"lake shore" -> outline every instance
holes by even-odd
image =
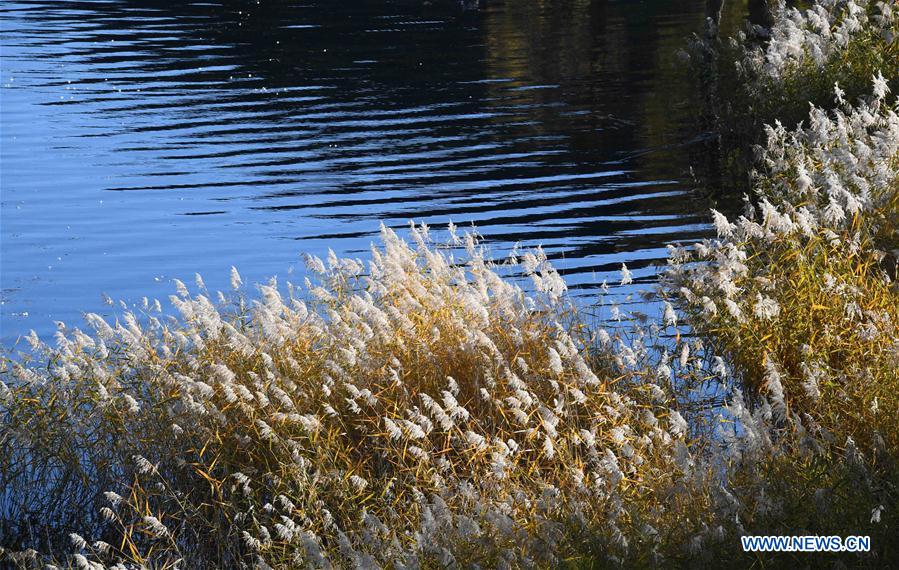
[[[899,295],[895,260],[899,247],[898,15],[887,3],[827,1],[808,9],[780,12],[766,38],[706,39],[700,46],[719,81],[709,103],[720,121],[722,162],[740,166],[749,160],[735,139],[761,143],[744,173],[752,188],[741,217],[710,213],[718,237],[684,247],[672,246],[658,289],[660,314],[644,319],[610,303],[607,320],[598,323],[568,296],[567,285],[540,248],[492,261],[476,233],[412,226],[406,239],[384,225],[370,261],[306,256],[308,280],[300,287],[271,282],[250,288],[233,268],[230,291],[213,295],[199,278],[193,292],[180,281],[170,301],[180,316],[171,320],[153,303],[112,323],[91,314],[92,334],[62,327],[53,346],[32,335],[30,356],[3,360],[0,370],[0,475],[5,492],[0,529],[4,559],[25,567],[131,568],[220,567],[699,567],[838,563],[887,567],[899,561],[894,539],[899,528]],[[870,552],[760,554],[742,552],[741,535],[869,536]],[[631,269],[621,266],[620,284],[632,283]]]

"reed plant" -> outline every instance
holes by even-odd
[[[34,362],[4,361],[0,462],[4,488],[2,543],[22,561],[48,562],[37,551],[85,567],[355,566],[426,567],[463,563],[507,567],[556,565],[579,553],[611,562],[635,555],[629,544],[645,503],[656,504],[676,478],[677,448],[684,457],[688,427],[663,388],[652,382],[637,382],[627,370],[644,369],[650,350],[621,348],[625,363],[612,357],[613,336],[581,326],[564,294],[566,286],[539,249],[513,261],[533,280],[533,297],[500,276],[468,233],[463,261],[430,243],[426,227],[414,227],[412,247],[386,228],[366,270],[360,261],[307,258],[311,276],[302,295],[269,282],[252,301],[233,272],[234,291],[215,302],[198,278],[199,292],[192,297],[182,283],[171,301],[182,317],[166,320],[152,302],[141,317],[127,313],[113,325],[92,314],[93,335],[62,327],[52,348],[32,336]],[[648,534],[640,551],[653,551],[654,539]]]
[[[830,110],[841,106],[847,101],[853,104],[869,91],[870,77],[884,72],[892,94],[899,92],[899,79],[894,70],[899,69],[899,11],[893,2],[876,0],[821,0],[790,8],[782,4],[775,9],[773,25],[767,29],[751,26],[729,38],[719,38],[717,30],[695,37],[689,52],[698,77],[703,77],[704,107],[707,120],[719,139],[720,163],[727,183],[748,192],[752,185],[751,173],[756,167],[755,146],[765,144],[765,126],[778,122],[791,130],[808,119],[810,105],[819,109]]]
[[[762,442],[761,447],[750,447],[749,462],[743,450],[730,454],[729,490],[739,500],[742,525],[751,534],[869,534],[882,545],[878,555],[865,563],[878,565],[895,558],[899,499],[899,290],[896,280],[896,222],[899,191],[899,122],[889,80],[876,71],[868,93],[851,104],[837,85],[835,97],[840,107],[829,111],[812,106],[806,121],[791,130],[778,123],[766,128],[766,144],[757,148],[757,168],[752,174],[754,195],[747,199],[744,215],[733,221],[713,211],[718,237],[687,248],[673,248],[665,279],[667,292],[676,298],[694,328],[732,368],[734,401],[747,410],[734,429],[743,432],[742,440]]]

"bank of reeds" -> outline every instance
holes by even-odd
[[[735,387],[754,409],[763,410],[783,449],[762,459],[767,474],[759,479],[765,498],[779,504],[773,512],[762,508],[756,534],[796,534],[796,528],[819,535],[838,528],[842,534],[854,534],[853,529],[868,528],[885,546],[893,542],[899,522],[899,332],[899,295],[895,267],[895,219],[899,194],[899,116],[886,103],[886,84],[879,75],[874,81],[874,94],[859,104],[830,112],[813,108],[808,124],[789,132],[781,126],[770,128],[755,182],[757,202],[748,202],[746,214],[733,222],[715,211],[716,239],[672,252],[673,267],[666,276],[669,293],[676,295],[694,327],[736,371]],[[893,557],[897,546],[886,546]]]
[[[899,68],[899,10],[894,2],[877,0],[818,0],[802,7],[778,7],[775,12],[774,25],[769,29],[750,27],[731,38],[720,38],[715,32],[696,38],[690,51],[699,76],[703,77],[706,110],[720,139],[720,164],[728,183],[744,189],[751,186],[751,172],[756,167],[755,145],[765,145],[765,126],[778,122],[790,130],[808,120],[810,104],[820,109],[831,109],[847,101],[852,104],[870,93],[870,78],[882,72],[893,94],[899,92],[899,79],[895,70]]]
[[[636,539],[647,544],[635,550],[650,553],[662,535],[646,531],[649,523],[678,478],[678,454],[686,455],[687,423],[670,405],[667,378],[638,380],[630,371],[649,363],[649,351],[641,347],[621,349],[616,363],[608,333],[583,328],[563,294],[566,286],[539,251],[523,255],[520,266],[534,280],[535,297],[497,275],[468,234],[463,266],[429,242],[424,228],[413,228],[414,247],[386,229],[368,267],[351,260],[309,258],[309,270],[318,277],[300,295],[268,283],[251,302],[234,272],[235,291],[216,304],[203,288],[193,297],[182,284],[171,300],[182,318],[170,324],[150,307],[142,319],[128,314],[114,326],[91,314],[95,335],[61,329],[52,348],[32,338],[39,365],[7,362],[4,368],[2,446],[5,548],[67,553],[72,542],[76,563],[165,567],[264,565],[428,567],[458,563],[498,566],[558,565],[568,555],[622,561]]]

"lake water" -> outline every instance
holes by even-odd
[[[450,220],[461,226],[474,223],[499,256],[514,243],[543,246],[579,293],[588,296],[625,261],[642,281],[650,281],[667,242],[705,236],[708,199],[696,190],[688,169],[696,157],[694,97],[677,51],[702,24],[704,0],[584,1],[495,1],[473,13],[450,1],[212,2],[125,1],[47,2],[3,2],[0,84],[2,116],[2,294],[2,345],[9,346],[31,328],[48,336],[56,319],[80,326],[82,310],[109,314],[100,293],[135,304],[144,296],[163,298],[173,292],[172,277],[188,281],[201,272],[210,288],[226,288],[229,268],[235,264],[248,282],[299,271],[301,252],[365,255],[381,223],[402,229],[413,218],[439,230]]]

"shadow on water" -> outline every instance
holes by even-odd
[[[76,323],[81,310],[100,310],[100,291],[133,302],[145,294],[163,296],[171,291],[170,279],[202,273],[211,288],[224,288],[231,263],[251,281],[294,271],[300,251],[364,256],[381,223],[400,228],[411,218],[439,227],[475,223],[499,256],[516,242],[542,246],[585,295],[625,260],[646,281],[668,242],[705,236],[708,200],[696,192],[688,173],[696,135],[694,94],[677,52],[702,24],[705,0],[623,2],[566,0],[489,2],[482,10],[462,10],[457,2],[387,1],[307,2],[199,2],[182,5],[163,1],[9,2],[3,14],[2,100],[2,335],[5,346],[31,327],[46,335],[54,319]]]

